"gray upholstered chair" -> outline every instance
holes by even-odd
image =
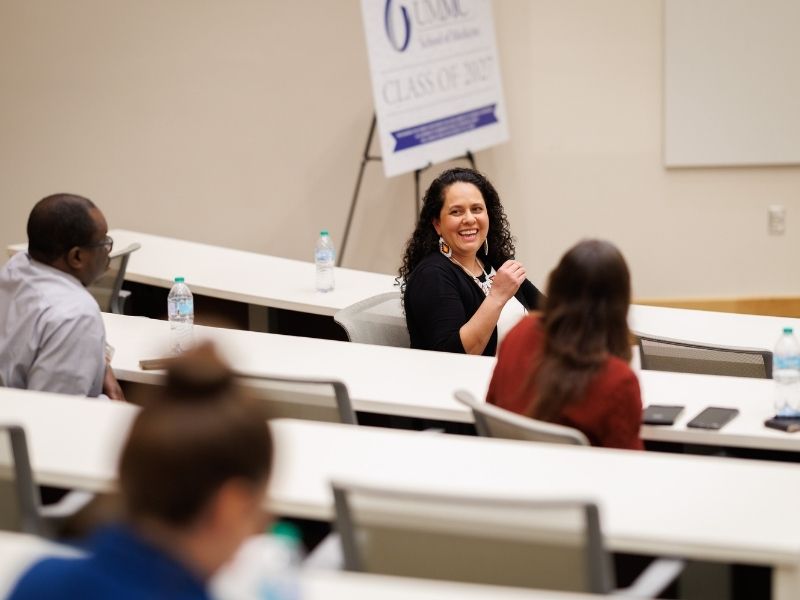
[[[577,499],[549,500],[473,497],[372,487],[342,482],[333,482],[337,526],[341,539],[345,570],[353,571],[488,584],[587,592],[604,594],[616,591],[611,558],[604,545],[598,508],[593,502]],[[640,597],[654,597],[682,571],[684,561],[664,559],[645,571],[632,588],[621,592]]]
[[[251,388],[251,393],[262,405],[265,418],[291,418],[352,424],[357,424],[357,418],[352,405],[346,385],[341,381],[329,379],[299,377],[255,376],[244,373],[236,373],[242,378],[255,383]]]
[[[589,441],[583,433],[576,429],[542,421],[516,414],[496,406],[483,402],[478,401],[472,394],[464,390],[459,390],[454,393],[456,399],[471,409],[477,432],[480,436],[530,441],[589,446]]]
[[[372,297],[356,303],[337,311],[334,315],[334,319],[345,331],[350,342],[410,348],[410,340],[405,318],[402,308],[400,292],[389,292]]]
[[[98,303],[102,311],[120,314],[124,314],[124,304],[131,292],[121,290],[130,254],[142,246],[138,243],[133,243],[119,250],[113,250],[109,257],[110,261],[108,270],[88,288],[90,292]]]
[[[638,342],[641,366],[642,370],[649,370],[759,378],[772,378],[772,353],[767,350],[751,348],[742,348],[702,345],[651,336],[639,336]]]

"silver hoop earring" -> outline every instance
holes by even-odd
[[[488,237],[486,237],[483,246],[484,253],[487,258],[488,256],[489,247],[488,244]]]
[[[450,247],[440,235],[439,240],[439,249],[442,254],[448,258],[452,257],[452,249]]]

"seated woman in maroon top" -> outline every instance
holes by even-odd
[[[566,425],[582,431],[594,446],[639,449],[643,447],[639,434],[642,406],[638,381],[628,364],[631,356],[627,315],[630,299],[630,277],[624,258],[615,246],[606,241],[588,240],[579,243],[567,252],[550,275],[542,315],[527,317],[508,333],[499,350],[497,362],[488,392],[487,401],[508,410],[534,418]]]

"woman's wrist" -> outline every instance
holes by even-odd
[[[491,290],[484,301],[485,302],[489,302],[491,307],[492,306],[499,310],[500,312],[508,300],[506,299],[501,299],[498,294],[493,294]]]

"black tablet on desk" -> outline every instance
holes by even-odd
[[[715,407],[708,407],[690,421],[686,427],[699,428],[711,430],[717,430],[721,428],[739,414],[739,409]]]
[[[648,405],[643,412],[642,423],[648,425],[672,425],[683,410],[684,406],[662,405]]]

